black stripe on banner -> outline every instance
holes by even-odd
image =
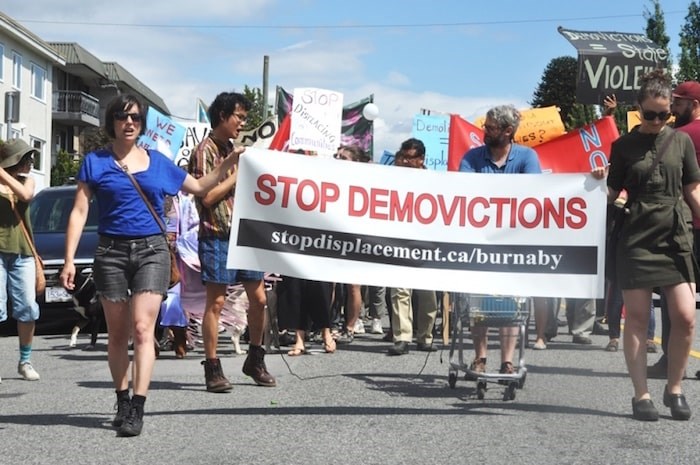
[[[452,243],[414,240],[338,232],[246,219],[241,219],[235,245],[279,252],[387,264],[426,269],[445,269],[479,271],[593,275],[597,274],[597,246],[561,246],[501,244],[497,245]]]

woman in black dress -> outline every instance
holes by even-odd
[[[648,390],[646,371],[646,335],[652,291],[656,287],[661,288],[666,296],[672,325],[669,347],[668,381],[663,393],[663,404],[670,408],[672,417],[677,420],[687,420],[691,413],[681,389],[681,382],[687,363],[695,326],[695,282],[697,271],[692,252],[692,235],[683,206],[684,199],[696,215],[700,215],[700,173],[692,140],[684,133],[676,132],[665,124],[669,118],[672,92],[669,77],[660,70],[655,70],[643,78],[637,99],[642,123],[613,143],[607,182],[611,203],[624,188],[633,201],[626,206],[629,213],[625,218],[617,251],[617,280],[623,293],[626,315],[623,346],[628,369],[634,388],[632,403],[634,419],[654,422],[659,417]]]

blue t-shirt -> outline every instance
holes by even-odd
[[[96,199],[99,210],[98,234],[127,237],[141,237],[163,233],[162,230],[128,176],[122,170],[113,158],[112,152],[104,149],[86,154],[77,176],[77,180],[87,184]],[[157,213],[165,222],[163,209],[165,195],[177,195],[188,172],[176,166],[166,155],[154,150],[148,150],[150,161],[148,168],[144,171],[132,173]]]
[[[510,152],[504,165],[499,167],[493,163],[490,152],[487,146],[479,146],[468,151],[464,156],[460,164],[459,172],[492,173],[505,173],[509,174],[522,173],[539,174],[542,172],[537,153],[529,147],[517,144],[512,144]]]

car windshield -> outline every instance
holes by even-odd
[[[75,189],[48,189],[40,191],[32,201],[30,211],[30,219],[34,233],[65,233],[69,217],[73,206],[75,195]],[[84,229],[84,231],[97,231],[98,216],[97,206],[92,197],[88,215]]]

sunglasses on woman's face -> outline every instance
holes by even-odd
[[[667,121],[671,116],[671,112],[665,111],[660,112],[656,112],[648,110],[642,112],[642,116],[644,120],[649,121],[653,121],[658,118],[661,121]]]
[[[118,121],[125,121],[130,117],[132,121],[132,122],[136,123],[141,122],[141,117],[140,113],[129,113],[125,111],[119,111],[114,113],[114,119]]]

